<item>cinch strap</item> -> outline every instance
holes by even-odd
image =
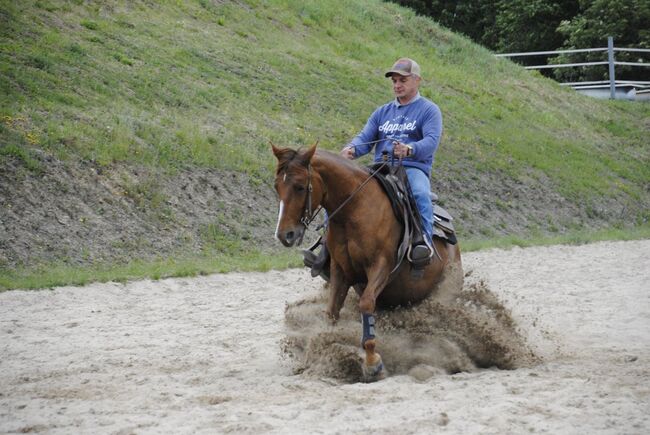
[[[362,348],[366,341],[375,338],[375,319],[372,314],[368,314],[362,313],[362,325],[363,329]]]

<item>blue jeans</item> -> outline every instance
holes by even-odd
[[[426,173],[419,169],[414,167],[406,167],[407,178],[408,178],[413,196],[421,216],[423,231],[428,237],[429,242],[432,242],[433,230],[433,207],[430,194],[431,187],[430,186],[429,178]]]

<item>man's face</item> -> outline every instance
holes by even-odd
[[[411,75],[412,76],[402,76],[398,74],[393,74],[391,78],[393,85],[393,90],[395,97],[402,103],[408,102],[417,95],[420,79],[419,77]]]

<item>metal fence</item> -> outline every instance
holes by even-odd
[[[641,93],[646,94],[650,99],[650,81],[638,81],[616,80],[615,75],[615,66],[620,65],[624,65],[638,67],[650,67],[650,63],[634,62],[620,62],[615,60],[615,52],[629,52],[650,53],[650,49],[630,48],[618,48],[614,47],[613,37],[608,37],[608,46],[603,48],[593,48],[566,50],[511,53],[496,54],[497,57],[513,57],[547,55],[553,55],[569,53],[602,52],[607,52],[607,60],[592,62],[588,62],[557,64],[550,64],[527,66],[524,69],[545,69],[556,68],[579,67],[599,65],[608,65],[609,71],[609,80],[597,81],[560,83],[561,85],[570,86],[578,91],[585,93],[593,89],[607,89],[609,86],[609,98],[613,99],[617,98],[616,94],[617,86],[620,88],[631,88],[635,90],[634,94],[636,95],[636,90],[641,88]]]

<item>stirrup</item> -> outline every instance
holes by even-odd
[[[329,281],[329,252],[325,243],[322,243],[321,251],[318,254],[314,260],[311,270],[311,277],[321,276],[327,281]]]

